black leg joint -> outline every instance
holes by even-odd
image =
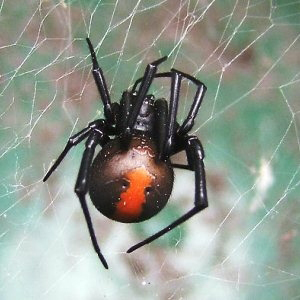
[[[205,156],[203,147],[197,136],[189,136],[187,142],[187,158],[192,160],[194,161],[198,159],[203,160]]]

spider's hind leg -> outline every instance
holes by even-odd
[[[185,148],[190,169],[194,171],[195,175],[195,186],[194,207],[187,212],[168,226],[141,242],[131,247],[127,252],[128,253],[132,252],[137,249],[149,243],[163,235],[176,227],[186,221],[199,212],[208,207],[208,202],[207,198],[206,185],[205,172],[203,160],[204,158],[204,152],[201,144],[199,140],[196,136],[189,136],[185,141]]]

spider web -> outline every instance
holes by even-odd
[[[299,186],[300,180],[299,87],[300,1],[229,0],[201,1],[120,1],[116,0],[30,1],[4,1],[0,2],[1,29],[0,38],[1,153],[0,218],[0,299],[141,299],[253,299],[300,299],[300,231]],[[146,64],[164,55],[169,55],[169,60],[160,66],[160,71],[167,71],[172,67],[193,75],[205,83],[208,90],[192,133],[198,135],[205,147],[209,208],[165,236],[131,254],[125,254],[129,247],[167,225],[193,206],[193,173],[186,171],[176,171],[174,190],[167,206],[157,217],[138,225],[119,224],[103,217],[90,205],[91,212],[100,245],[110,267],[109,271],[104,270],[92,248],[81,209],[73,190],[84,145],[74,148],[46,184],[42,183],[43,175],[63,148],[69,136],[86,126],[88,122],[103,116],[102,106],[91,73],[91,64],[85,36],[90,37],[97,51],[98,60],[104,71],[113,101],[119,101],[121,93],[143,74]],[[190,106],[195,90],[191,83],[183,82],[178,120],[182,121]],[[156,80],[151,91],[156,97],[169,97],[169,80]],[[184,160],[184,156],[178,155],[178,161]]]

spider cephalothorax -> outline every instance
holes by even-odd
[[[206,191],[205,173],[203,161],[204,153],[202,146],[198,138],[187,134],[192,127],[206,90],[205,85],[192,76],[174,69],[168,72],[157,73],[157,66],[168,58],[163,57],[147,66],[143,77],[137,80],[132,89],[124,92],[119,103],[111,103],[110,97],[102,70],[98,64],[92,44],[87,37],[93,65],[93,75],[104,106],[104,119],[99,119],[92,122],[85,128],[70,138],[64,150],[43,178],[45,182],[64,158],[71,148],[86,139],[86,146],[82,159],[75,188],[75,192],[79,199],[88,227],[93,246],[105,268],[109,267],[100,249],[94,231],[85,197],[88,192],[96,208],[104,215],[111,219],[121,222],[127,223],[144,221],[157,214],[166,204],[171,194],[174,180],[173,167],[190,170],[195,173],[195,186],[194,207],[168,226],[132,247],[127,252],[129,253],[161,236],[171,230],[208,206]],[[181,125],[177,123],[176,116],[182,79],[187,79],[196,85],[197,89],[193,102],[186,118]],[[155,99],[153,95],[149,95],[148,91],[153,80],[160,77],[171,78],[171,91],[169,104],[165,99]],[[171,156],[183,150],[187,153],[187,165],[175,164],[170,161]],[[102,148],[94,159],[95,149],[98,144]]]

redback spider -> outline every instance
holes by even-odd
[[[104,267],[108,270],[108,265],[99,247],[86,201],[87,191],[96,208],[104,215],[113,220],[126,223],[141,222],[154,216],[166,205],[171,193],[174,179],[173,168],[179,168],[193,171],[195,175],[195,194],[193,207],[170,225],[130,248],[127,254],[153,241],[187,220],[208,206],[204,165],[204,152],[198,137],[187,134],[192,128],[206,90],[205,85],[193,77],[175,69],[162,73],[156,73],[158,65],[167,60],[167,55],[147,65],[144,76],[136,81],[131,90],[124,91],[119,103],[111,103],[110,97],[102,70],[99,66],[91,41],[87,38],[93,66],[92,73],[104,107],[104,119],[99,119],[89,123],[87,127],[70,137],[63,151],[44,177],[45,182],[61,162],[71,148],[87,138],[75,188],[75,192],[79,199],[87,224],[93,246]],[[177,123],[176,119],[181,83],[182,78],[189,80],[198,87],[193,102],[187,116],[181,125]],[[163,98],[157,99],[152,95],[147,94],[154,78],[170,78],[171,83],[170,104]],[[172,163],[169,157],[185,149],[188,165]],[[98,144],[102,148],[94,159],[95,149]]]

